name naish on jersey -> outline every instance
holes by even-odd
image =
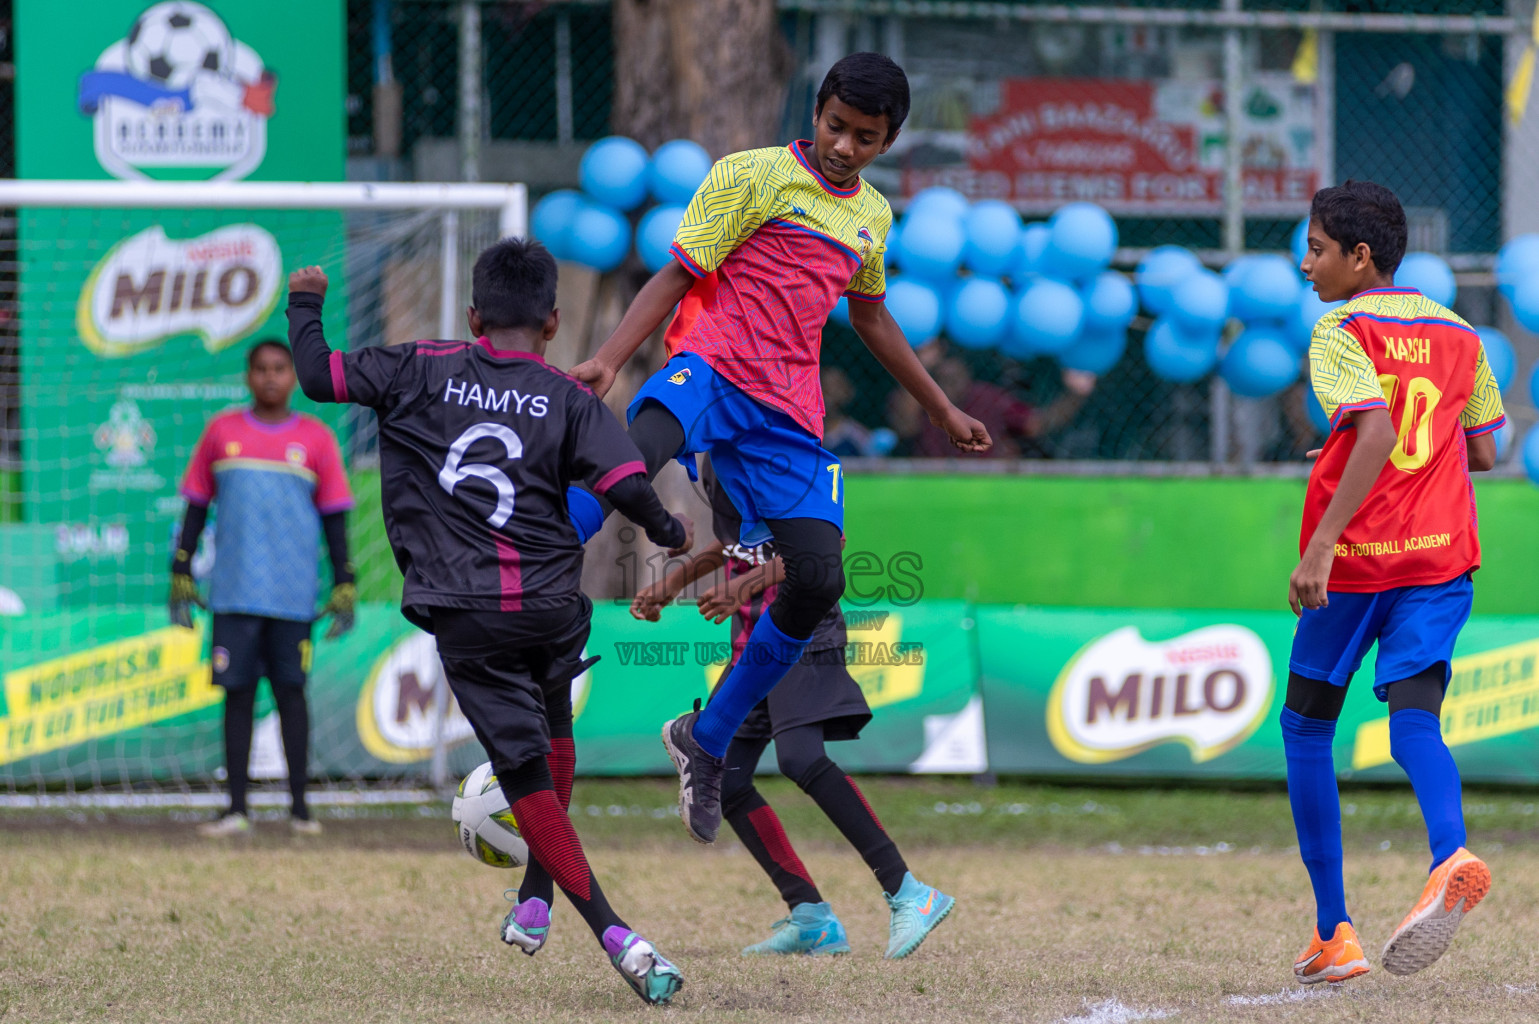
[[[496,389],[489,386],[484,387],[473,381],[460,381],[449,377],[442,400],[462,407],[475,406],[489,412],[497,411],[523,413],[527,402],[529,415],[538,418],[546,417],[548,410],[548,396],[541,394],[527,394],[514,389]]]

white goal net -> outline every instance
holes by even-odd
[[[0,181],[0,209],[8,210],[0,270],[0,797],[12,803],[83,798],[202,802],[222,775],[221,691],[209,684],[208,616],[192,632],[169,625],[166,607],[173,540],[185,506],[178,492],[190,456],[210,416],[250,401],[244,382],[246,353],[261,338],[286,339],[287,272],[319,263],[331,278],[324,323],[332,346],[352,348],[463,334],[473,258],[497,237],[525,232],[528,202],[522,185],[50,182]],[[373,414],[353,407],[318,407],[295,392],[294,409],[322,418],[340,440],[355,500],[349,531],[361,600],[355,631],[331,642],[316,634],[310,683],[312,775],[330,780],[416,783],[458,768],[466,728],[443,694],[431,640],[413,633],[395,610],[400,580],[381,528]],[[252,777],[274,779],[285,775],[277,722],[265,684],[258,700]],[[205,576],[218,550],[218,500],[194,569]]]

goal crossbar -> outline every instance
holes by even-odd
[[[0,180],[0,208],[53,207],[88,208],[180,208],[398,210],[414,209],[461,210],[497,210],[502,237],[526,235],[528,191],[523,183],[282,182],[168,182],[138,181],[28,180]]]

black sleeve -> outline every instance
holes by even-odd
[[[350,402],[378,409],[388,409],[394,405],[397,378],[409,364],[417,346],[409,344],[389,347],[374,346],[347,353],[332,350],[325,340],[322,323],[323,297],[317,293],[291,292],[287,313],[289,321],[289,339],[299,383],[306,396],[317,402]]]
[[[349,558],[346,524],[347,514],[344,510],[322,516],[321,520],[328,547],[333,573],[333,586],[355,583],[355,572]]]
[[[613,483],[605,493],[605,497],[624,515],[643,529],[652,543],[669,550],[681,547],[686,539],[686,532],[682,523],[667,511],[643,473],[638,471]]]
[[[206,524],[208,512],[207,506],[188,503],[177,548],[173,558],[172,572],[191,575],[191,559],[196,551],[199,540]]]

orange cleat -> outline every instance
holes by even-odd
[[[1370,968],[1363,948],[1352,925],[1342,921],[1337,926],[1330,941],[1322,940],[1316,928],[1311,944],[1293,965],[1296,978],[1301,984],[1316,984],[1322,982],[1339,983],[1369,973]]]
[[[1478,905],[1491,889],[1492,877],[1488,866],[1462,846],[1431,873],[1418,903],[1399,925],[1384,948],[1382,959],[1385,968],[1395,975],[1409,975],[1430,966],[1447,950],[1464,915]]]

